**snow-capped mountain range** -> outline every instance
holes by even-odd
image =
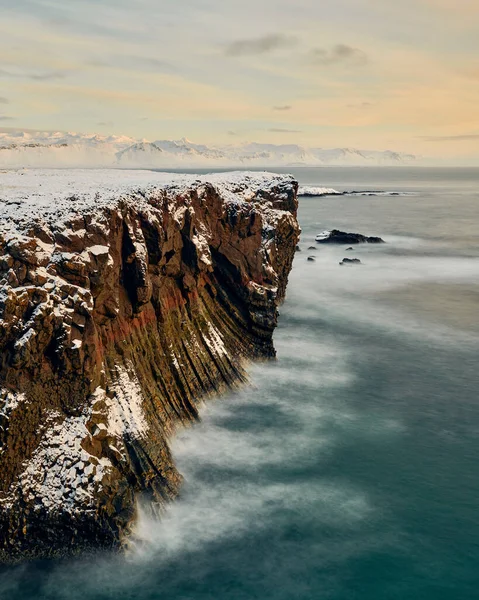
[[[53,132],[0,130],[0,168],[44,167],[72,167],[163,168],[280,167],[335,165],[396,165],[413,164],[418,160],[416,156],[390,151],[368,151],[351,148],[313,148],[290,144],[276,145],[272,144],[246,143],[235,145],[209,146],[194,143],[185,138],[177,141],[163,140],[152,141],[139,140],[126,136]]]

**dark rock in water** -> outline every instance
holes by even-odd
[[[307,248],[309,249],[307,250],[311,250],[316,251],[316,247],[315,246],[311,246]]]
[[[345,250],[347,251],[352,251],[355,249],[352,247],[350,247]]]
[[[353,258],[354,259],[347,258],[343,258],[343,260],[339,263],[340,265],[349,264],[362,264],[360,260],[361,259]]]
[[[307,260],[313,262],[316,260],[314,256],[308,256]]]
[[[317,243],[324,244],[348,244],[371,243],[371,244],[386,243],[380,237],[368,236],[370,237],[357,233],[350,233],[344,232],[337,230],[332,230],[327,237],[320,239],[316,239]]]
[[[301,252],[301,249],[299,245],[297,245],[295,249],[296,252]]]

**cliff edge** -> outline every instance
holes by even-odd
[[[199,400],[245,380],[244,360],[274,356],[272,338],[299,234],[296,213],[297,183],[289,177],[262,173],[233,173],[200,177],[136,171],[43,171],[0,172],[0,562],[66,554],[93,549],[119,547],[126,539],[135,518],[135,496],[146,492],[160,505],[176,495],[181,479],[171,459],[167,441],[178,425],[197,419]]]

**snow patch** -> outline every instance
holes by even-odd
[[[199,262],[203,263],[207,267],[212,267],[212,258],[210,248],[207,240],[203,234],[197,233],[192,237],[192,241],[195,246],[197,250]]]
[[[120,438],[125,436],[138,439],[144,437],[148,431],[149,427],[143,409],[143,395],[139,382],[137,378],[129,374],[125,367],[117,366],[118,380],[112,387],[114,394],[113,398],[105,397],[105,401],[108,407],[108,423],[107,427],[110,434]]]
[[[66,512],[79,515],[85,510],[94,506],[94,493],[112,466],[108,458],[94,458],[82,448],[81,443],[89,434],[86,424],[90,418],[89,412],[77,417],[68,417],[59,423],[54,422],[62,417],[59,413],[51,412],[45,424],[46,434],[25,467],[18,480],[18,490],[10,495],[14,497],[19,492],[27,502],[35,502],[34,509],[39,510],[41,506],[52,512]],[[9,496],[3,501],[8,504]]]
[[[42,217],[46,223],[54,223],[57,227],[66,222],[68,218],[104,208],[116,209],[123,200],[132,200],[140,209],[149,210],[148,197],[156,198],[160,192],[175,200],[182,196],[189,198],[192,190],[198,189],[207,184],[213,185],[226,204],[236,204],[254,200],[259,189],[266,194],[294,181],[291,176],[259,172],[235,172],[200,175],[176,174],[137,170],[132,171],[107,169],[88,170],[84,169],[71,170],[63,169],[35,169],[0,173],[0,231],[18,240],[27,226]],[[172,216],[181,228],[184,223],[187,206],[179,206]],[[71,253],[57,253],[55,260],[72,260],[75,256]],[[67,236],[85,236],[84,230],[74,232],[65,228],[62,233]],[[75,201],[70,200],[73,189],[75,193]],[[97,252],[103,252],[102,248],[97,248]]]
[[[226,348],[222,337],[216,328],[210,322],[208,325],[208,335],[204,334],[204,340],[206,344],[213,354],[220,356],[227,356],[228,353]]]
[[[96,257],[101,256],[107,254],[109,254],[109,247],[104,245],[95,245],[88,248],[88,251]]]
[[[2,402],[2,406],[0,416],[7,416],[21,404],[25,403],[26,397],[24,393],[11,392],[3,388],[0,391],[0,401]]]
[[[4,388],[0,388],[0,433],[8,431],[10,416],[15,409],[26,402],[26,394],[8,391]],[[4,449],[1,443],[0,446],[0,455],[3,453]]]

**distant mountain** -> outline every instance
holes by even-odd
[[[196,144],[185,138],[176,141],[166,140],[149,141],[136,139],[126,136],[103,136],[96,134],[84,134],[57,132],[5,131],[0,131],[0,168],[43,167],[107,167],[130,168],[154,168],[279,167],[337,165],[396,165],[413,164],[418,160],[416,156],[390,151],[373,151],[350,148],[338,148],[330,149],[305,147],[293,144],[276,145],[272,144],[246,143],[235,145],[211,146]]]
[[[139,142],[119,151],[115,154],[116,158],[116,163],[120,166],[128,166],[139,162],[144,167],[155,166],[158,161],[162,159],[163,150],[159,146],[154,143],[146,142]]]

